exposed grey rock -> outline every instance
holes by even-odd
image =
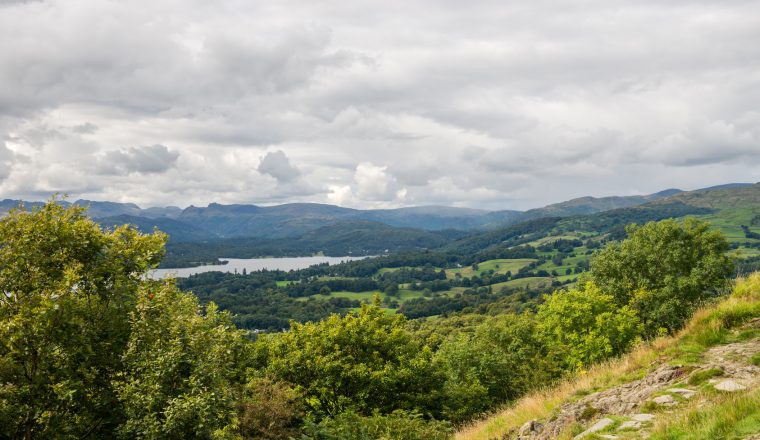
[[[631,419],[640,422],[651,422],[653,421],[655,417],[653,414],[641,413],[640,414],[636,414],[631,416]]]
[[[640,428],[641,428],[642,422],[641,422],[634,420],[630,420],[622,423],[617,429],[619,430],[632,429],[636,430]]]
[[[593,425],[585,431],[578,435],[574,437],[574,440],[577,440],[604,429],[608,427],[613,424],[614,424],[614,420],[609,418],[603,418],[598,421]]]
[[[518,438],[528,437],[533,434],[542,431],[543,425],[536,420],[532,420],[527,422],[521,426],[518,432]]]
[[[688,399],[692,397],[696,394],[696,391],[688,389],[682,388],[672,388],[668,390],[669,392],[677,394],[686,399]]]
[[[747,387],[731,379],[726,379],[713,386],[717,390],[727,392],[733,392],[745,390],[747,389]]]
[[[667,406],[676,405],[677,403],[674,398],[670,395],[661,395],[663,396],[654,397],[653,402],[659,405]]]

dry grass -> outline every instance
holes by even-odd
[[[548,418],[562,403],[578,397],[635,379],[645,372],[648,367],[658,359],[660,353],[675,344],[675,338],[661,338],[646,344],[642,344],[623,358],[596,365],[583,374],[561,382],[553,387],[537,391],[524,397],[501,411],[486,419],[465,427],[456,434],[455,438],[462,440],[489,440],[500,437],[511,430],[518,428],[528,420]]]
[[[612,387],[641,377],[652,367],[668,360],[698,353],[710,346],[722,342],[726,330],[750,318],[760,316],[760,272],[738,280],[732,294],[716,305],[697,312],[683,331],[672,337],[665,337],[641,344],[630,353],[621,358],[596,365],[580,375],[561,382],[553,387],[537,391],[524,397],[487,418],[462,428],[454,437],[459,440],[489,440],[498,439],[530,420],[549,418],[563,403],[587,394]]]

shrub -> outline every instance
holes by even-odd
[[[386,415],[374,414],[370,416],[362,416],[354,412],[345,412],[333,418],[327,418],[318,424],[307,424],[302,439],[309,440],[447,440],[453,432],[451,425],[446,422],[423,419],[418,413],[399,411]]]
[[[405,328],[405,319],[402,315],[388,316],[376,305],[364,305],[361,310],[342,317],[335,315],[321,322],[303,324],[291,323],[291,332],[266,337],[257,342],[260,368],[273,378],[293,384],[305,394],[307,406],[320,415],[335,415],[351,407],[361,414],[370,414],[376,410],[383,414],[398,409],[412,410],[429,408],[442,384],[443,375],[432,362],[433,353]]]
[[[547,297],[546,302],[540,306],[537,315],[540,330],[549,345],[561,354],[568,369],[578,369],[595,362],[619,355],[628,350],[641,334],[642,326],[634,310],[626,306],[618,307],[612,296],[604,293],[592,283],[586,283],[583,287],[564,291],[558,291]]]

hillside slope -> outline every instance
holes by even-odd
[[[454,437],[459,440],[525,439],[705,439],[755,439],[760,433],[760,272],[738,282],[733,293],[722,301],[697,313],[683,331],[674,337],[662,338],[640,346],[633,352],[620,359],[596,366],[574,378],[523,398],[491,417],[463,429]]]

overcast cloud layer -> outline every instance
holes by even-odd
[[[143,206],[236,203],[326,202],[359,208],[435,204],[505,209],[525,209],[574,197],[648,193],[671,187],[689,189],[727,182],[760,181],[760,1],[710,0],[454,1],[200,1],[0,0],[0,196],[38,200],[54,192],[68,193],[74,198],[135,202]]]

